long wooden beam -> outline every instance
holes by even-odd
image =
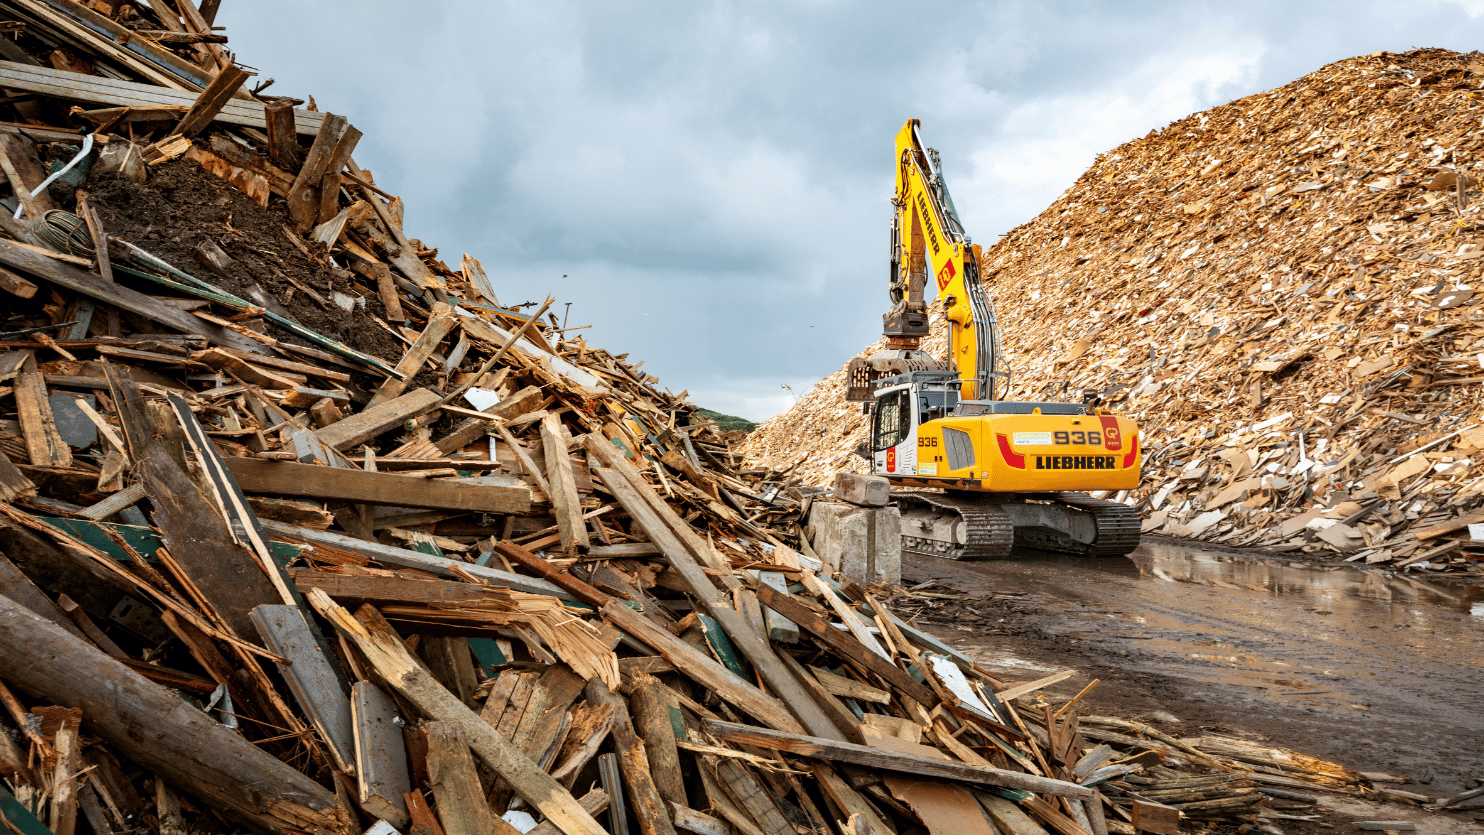
[[[227,458],[225,463],[244,492],[317,498],[368,504],[499,513],[521,513],[531,510],[530,491],[524,487],[459,483],[462,479],[426,479],[403,475],[252,458]]]
[[[194,106],[199,97],[197,93],[170,89],[154,85],[88,75],[38,66],[27,66],[4,61],[0,66],[0,85],[8,89],[39,93],[66,100],[130,107],[180,106],[188,109]],[[266,130],[267,126],[263,104],[234,98],[225,104],[214,117],[214,121]],[[295,128],[300,135],[316,135],[328,113],[296,109],[294,113]]]
[[[529,577],[472,563],[468,563],[357,539],[348,535],[294,526],[261,517],[263,528],[273,535],[352,552],[388,565],[424,570],[442,577],[458,580],[461,573],[466,573],[495,585],[526,593],[552,596],[567,601],[577,600],[570,593],[543,579]]]
[[[324,830],[343,835],[350,832],[350,822],[334,794],[228,729],[169,690],[150,681],[88,643],[5,597],[0,595],[0,678],[33,698],[34,702],[82,709],[88,732],[104,738],[125,756],[213,808],[222,809],[266,832],[306,835]]]
[[[719,739],[831,761],[844,762],[927,777],[935,777],[1075,798],[1091,798],[1094,791],[1078,784],[1028,774],[966,764],[951,760],[924,757],[850,743],[786,733],[770,729],[715,720],[705,720],[706,730]]]
[[[267,354],[267,346],[230,330],[212,324],[179,309],[163,304],[151,297],[116,283],[103,282],[98,277],[65,263],[28,250],[0,238],[0,264],[126,311],[182,332],[197,334],[217,345],[255,354]],[[0,68],[7,66],[0,61]]]

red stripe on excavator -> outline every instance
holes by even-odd
[[[1005,434],[997,434],[996,436],[999,448],[1003,458],[1011,466],[1020,469],[1026,469],[1026,461],[1025,456],[1014,452],[1011,447],[1009,439]]]
[[[1123,466],[1125,469],[1134,466],[1139,453],[1139,437],[1136,432],[1130,443],[1130,450],[1123,458]]]

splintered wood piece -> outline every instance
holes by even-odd
[[[750,770],[730,757],[704,757],[706,764],[715,771],[720,786],[753,821],[765,835],[794,835],[795,830],[784,816],[768,789]]]
[[[585,681],[564,665],[550,665],[537,681],[526,704],[526,715],[531,718],[521,724],[512,737],[512,742],[520,747],[538,764],[550,759],[548,755],[556,744],[568,717],[568,711],[577,697],[582,694]]]
[[[249,76],[247,72],[234,65],[228,65],[222,69],[202,92],[190,109],[182,118],[175,132],[181,136],[188,138],[193,138],[208,126],[232,98]]]
[[[558,418],[548,414],[540,423],[540,431],[545,459],[547,481],[550,487],[548,494],[551,499],[558,526],[562,550],[570,556],[581,550],[586,550],[590,545],[586,524],[582,517],[582,510],[572,470],[572,463]]]
[[[74,835],[76,828],[78,805],[78,772],[82,766],[79,721],[70,718],[54,733],[53,748],[57,755],[52,774],[52,795],[49,813],[49,826],[54,835]]]
[[[557,765],[551,772],[552,777],[570,788],[579,774],[593,758],[607,738],[617,718],[614,707],[606,705],[581,705],[574,709],[574,716],[567,740],[555,761]]]
[[[628,692],[635,729],[644,740],[654,784],[661,797],[672,806],[684,808],[688,805],[671,713],[672,709],[670,691],[653,676],[640,674],[634,676]]]
[[[587,699],[590,704],[612,704],[616,719],[613,729],[613,735],[627,796],[643,835],[676,835],[665,801],[656,788],[646,747],[639,739],[632,724],[627,707],[619,696],[612,693],[602,681],[594,679],[587,686]]]
[[[300,155],[293,107],[288,101],[268,102],[264,107],[269,156],[273,163],[286,171],[293,172],[298,168]]]
[[[441,401],[440,396],[428,389],[416,389],[318,430],[314,434],[325,445],[342,451],[367,441],[399,425],[411,418],[421,415],[438,407]]]
[[[485,798],[474,761],[460,724],[453,721],[432,721],[425,726],[428,742],[428,763],[429,775],[439,815],[447,835],[514,835],[519,832],[507,822],[495,816]]]
[[[466,733],[469,746],[480,759],[513,787],[519,796],[557,824],[565,835],[606,835],[605,830],[572,796],[568,790],[552,778],[433,678],[408,652],[401,640],[372,607],[361,607],[360,617],[355,617],[317,589],[305,596],[339,630],[348,637],[387,684],[431,720],[459,723]]]
[[[19,298],[26,299],[31,298],[36,294],[37,285],[8,270],[0,268],[0,289]]]
[[[144,484],[153,507],[152,520],[170,552],[234,636],[251,640],[258,634],[249,614],[257,605],[283,602],[276,588],[253,554],[238,545],[228,524],[215,512],[201,512],[211,504],[168,450],[170,442],[156,435],[157,426],[136,384],[121,367],[109,364],[105,368],[138,477]]]
[[[803,727],[778,700],[766,694],[693,646],[631,609],[625,604],[614,600],[599,609],[604,619],[642,643],[651,647],[679,670],[720,697],[770,727],[786,731],[802,731]]]
[[[528,386],[483,411],[483,413],[499,419],[508,420],[534,412],[539,408],[545,397],[544,391],[535,386]],[[476,418],[469,418],[456,425],[449,435],[434,442],[439,452],[446,455],[458,451],[486,433],[492,425],[492,421]],[[523,470],[529,458],[518,445],[514,445]],[[494,421],[493,426],[497,431],[505,429],[500,423]],[[541,484],[545,484],[545,477],[536,472]],[[508,429],[499,433],[508,441]],[[549,492],[543,487],[543,493]]]
[[[0,677],[40,702],[80,707],[88,721],[89,733],[103,738],[129,758],[172,784],[185,787],[210,806],[227,810],[258,827],[301,835],[311,835],[319,829],[349,835],[349,818],[332,793],[179,698],[175,693],[149,681],[106,654],[5,597],[0,597],[0,619],[8,625],[0,634]],[[152,729],[147,735],[137,733],[143,726]]]
[[[32,466],[65,468],[73,465],[70,447],[60,436],[49,401],[43,376],[38,370],[34,353],[28,353],[21,370],[15,378],[15,396],[19,420]]]
[[[36,495],[36,485],[20,472],[3,452],[0,452],[0,502],[11,502],[17,499]]]
[[[905,777],[900,775],[887,775],[883,778],[893,795],[909,806],[923,822],[931,835],[997,835],[996,829],[987,821],[974,793],[965,786],[944,781]]]
[[[758,590],[762,604],[777,611],[807,631],[842,658],[860,666],[879,676],[910,698],[926,706],[934,704],[936,697],[930,688],[918,682],[898,667],[864,646],[852,634],[838,630],[789,595],[767,586],[761,586]]]
[[[823,794],[838,808],[862,826],[856,835],[890,835],[895,831],[880,817],[872,804],[867,800],[829,765],[824,763],[816,763],[811,770]]]
[[[344,116],[326,113],[323,118],[313,143],[287,196],[290,215],[301,231],[306,230],[316,222],[319,208],[319,187],[328,170],[332,158],[340,141],[350,128]]]
[[[394,473],[373,472],[263,459],[225,458],[227,468],[244,491],[251,493],[294,496],[371,504],[498,513],[524,513],[531,508],[530,490],[523,484],[501,485],[469,483],[464,479],[426,479]]]
[[[410,835],[446,835],[440,823],[428,805],[422,791],[412,791],[404,795],[404,801],[409,811],[410,825],[409,831]]]
[[[1006,799],[982,793],[976,793],[977,798],[987,814],[1001,832],[1010,835],[1046,835],[1046,830],[1018,806]]]
[[[861,745],[807,737],[766,729],[707,719],[705,728],[717,738],[795,754],[930,777],[936,777],[1076,798],[1092,797],[1092,790],[1073,783],[1014,772],[968,765],[948,760],[913,755]]]
[[[1179,835],[1181,815],[1180,811],[1165,805],[1135,800],[1132,807],[1132,824],[1137,831],[1155,833],[1155,835]]]
[[[297,606],[283,605],[262,605],[252,610],[252,618],[269,649],[287,660],[278,666],[301,709],[328,744],[338,769],[352,775],[357,773],[351,705],[345,697],[342,680],[322,650],[311,625]]]
[[[433,314],[424,330],[404,354],[394,369],[394,376],[390,378],[378,389],[365,408],[369,410],[401,395],[408,383],[419,371],[457,323],[458,317],[449,305],[434,304]]]

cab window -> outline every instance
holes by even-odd
[[[910,433],[910,415],[911,403],[909,391],[904,390],[887,395],[879,400],[875,416],[873,449],[880,451],[899,445]]]

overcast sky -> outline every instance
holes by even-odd
[[[456,269],[463,251],[481,259],[507,305],[555,295],[592,344],[642,360],[670,391],[688,390],[697,404],[759,421],[782,410],[817,381],[877,338],[885,308],[894,135],[907,117],[921,118],[924,141],[941,151],[946,177],[969,234],[981,245],[1039,213],[1103,151],[1184,116],[1289,81],[1335,60],[1369,52],[1436,46],[1468,51],[1484,46],[1484,1],[1388,3],[1014,2],[573,2],[225,0],[218,16],[240,61],[277,80],[272,93],[315,98],[320,109],[345,115],[364,132],[355,159],[407,203],[406,227]]]

